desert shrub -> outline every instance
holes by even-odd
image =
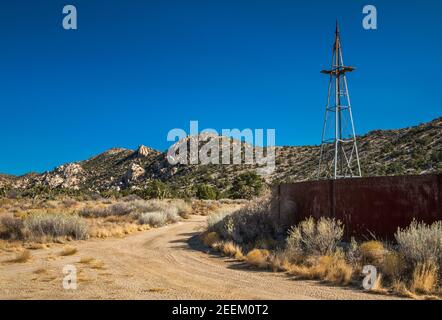
[[[219,212],[208,216],[207,221],[207,229],[210,230],[214,230],[219,222],[223,220],[229,213],[230,212]]]
[[[134,206],[130,203],[124,202],[119,202],[110,206],[109,209],[110,215],[115,215],[119,216],[126,215],[130,213],[134,210]]]
[[[213,186],[205,184],[202,184],[197,186],[196,195],[197,198],[203,200],[216,200],[218,197],[218,190]]]
[[[153,199],[155,200],[138,200],[131,203],[131,206],[133,206],[135,211],[142,212],[146,212],[163,211],[166,207],[166,203],[163,201],[157,200]]]
[[[230,194],[232,198],[237,199],[251,199],[255,197],[260,196],[262,191],[263,191],[264,185],[263,179],[255,172],[246,172],[236,176],[232,184],[232,188],[230,190]]]
[[[230,215],[226,215],[223,219],[217,222],[213,221],[213,223],[210,230],[218,233],[222,239],[229,240],[239,243],[256,243],[259,239],[266,238],[274,238],[275,236],[277,227],[270,214],[270,198],[256,199],[250,202],[245,206]]]
[[[268,267],[269,263],[268,264],[268,259],[270,255],[270,251],[263,249],[253,249],[247,254],[245,259],[247,263],[251,265],[259,268],[263,268]]]
[[[94,217],[95,218],[102,217],[106,217],[111,215],[111,212],[108,207],[86,207],[81,210],[80,209],[79,215],[83,217],[90,218]]]
[[[362,262],[365,264],[378,264],[382,261],[383,257],[385,251],[383,243],[379,241],[369,241],[362,243],[359,248],[362,258]]]
[[[220,239],[217,233],[215,232],[206,232],[201,235],[202,242],[207,246],[211,247],[216,243],[220,241]]]
[[[166,221],[169,223],[174,223],[180,220],[180,216],[178,214],[178,210],[175,206],[166,208],[163,212],[165,216]]]
[[[272,253],[269,257],[269,265],[273,272],[286,271],[290,270],[291,264],[290,260],[287,256],[285,251],[277,251]]]
[[[88,238],[88,230],[86,222],[80,216],[61,214],[34,214],[25,219],[24,224],[31,237],[41,237],[45,236],[56,237],[67,236],[79,240]]]
[[[21,239],[23,236],[23,231],[24,225],[22,219],[16,218],[10,215],[1,218],[0,223],[0,233],[1,237],[3,237],[14,240],[17,239]]]
[[[173,205],[176,207],[178,215],[183,218],[185,219],[189,218],[189,217],[192,212],[192,207],[186,202],[182,200],[174,200]]]
[[[148,212],[140,214],[138,218],[138,222],[141,224],[148,224],[151,226],[155,227],[159,227],[163,226],[167,223],[167,219],[165,214],[163,212],[157,211],[151,211],[153,212]]]
[[[436,222],[431,225],[427,225],[424,223],[420,223],[413,221],[408,228],[402,229],[399,228],[395,235],[396,240],[398,244],[398,250],[403,256],[409,267],[413,268],[417,266],[418,264],[433,263],[440,267],[442,264],[442,221]]]
[[[77,201],[73,199],[69,198],[66,198],[62,200],[62,203],[65,208],[69,208],[73,207],[77,205]]]
[[[361,261],[361,253],[359,247],[359,245],[356,240],[352,237],[348,246],[346,253],[347,261],[352,265],[358,265]]]
[[[312,218],[308,218],[290,229],[286,242],[288,251],[291,251],[295,254],[301,254],[306,256],[311,255],[331,255],[336,249],[343,236],[344,228],[341,222],[338,220],[322,217],[317,222]]]
[[[170,196],[171,192],[169,186],[165,183],[159,180],[152,180],[154,181],[150,182],[146,188],[141,190],[137,191],[137,195],[144,199],[164,199]]]
[[[142,200],[143,199],[139,196],[135,194],[130,194],[128,195],[123,197],[119,200],[126,202],[133,202],[138,200]]]

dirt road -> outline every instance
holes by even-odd
[[[196,238],[205,223],[205,217],[192,215],[191,219],[172,225],[132,235],[119,239],[91,240],[72,243],[79,250],[76,254],[69,256],[60,256],[63,245],[32,251],[32,259],[25,263],[15,263],[7,262],[12,256],[1,254],[0,259],[0,299],[386,299],[391,297],[367,294],[357,290],[327,286],[317,282],[293,280],[283,274],[248,269],[244,264],[229,259],[205,253],[206,248]],[[78,271],[78,290],[65,290],[62,286],[63,275],[62,270],[66,264],[75,265]],[[92,262],[87,262],[87,257],[96,259]]]

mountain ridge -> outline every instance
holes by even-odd
[[[39,186],[44,186],[51,189],[60,189],[85,190],[99,192],[111,190],[118,191],[129,189],[141,189],[154,180],[159,180],[184,193],[192,193],[192,189],[195,185],[204,184],[212,185],[223,191],[227,190],[238,175],[245,172],[255,170],[260,166],[242,164],[216,165],[210,164],[182,165],[184,164],[171,165],[167,160],[167,154],[141,144],[136,150],[121,148],[111,148],[88,159],[64,164],[44,173],[30,173],[20,176],[0,174],[0,188],[15,189],[27,189]],[[442,116],[429,122],[406,128],[386,130],[373,130],[362,136],[358,136],[359,153],[364,176],[373,176],[429,173],[442,171]],[[267,183],[289,182],[314,180],[319,158],[319,146],[288,146],[276,147],[276,169],[271,175],[264,177]],[[185,139],[195,139],[192,136]]]

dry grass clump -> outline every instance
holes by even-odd
[[[411,283],[411,291],[418,293],[429,294],[434,293],[438,282],[438,266],[434,263],[429,262],[425,263],[421,263],[417,264],[413,272]]]
[[[7,262],[16,263],[24,263],[30,260],[32,256],[30,251],[29,250],[25,250],[20,253],[13,259],[12,259]]]
[[[400,279],[404,273],[404,260],[402,256],[398,253],[394,251],[387,251],[384,255],[382,261],[380,265],[380,269],[381,273],[387,277],[392,283],[396,279]]]
[[[77,206],[78,202],[75,200],[70,198],[66,198],[61,201],[61,202],[64,208],[71,208]]]
[[[227,256],[232,257],[238,260],[243,260],[244,256],[241,247],[237,245],[230,241],[226,242],[223,242],[218,245],[218,250],[222,252],[223,254]]]
[[[84,256],[86,257],[81,257],[79,263],[84,264],[88,264],[92,263],[95,259],[92,257]]]
[[[131,234],[137,232],[149,230],[151,227],[148,225],[140,225],[137,223],[133,223],[121,221],[122,222],[100,221],[90,221],[89,233],[90,237],[95,238],[100,238],[102,239],[110,237],[123,237],[126,235]]]
[[[247,263],[253,266],[260,268],[266,268],[270,265],[269,264],[268,258],[270,257],[270,253],[269,250],[263,249],[253,249],[246,255],[245,260]]]
[[[68,247],[64,248],[60,253],[60,256],[70,256],[76,254],[78,251],[78,249],[74,247]]]
[[[362,262],[365,264],[378,264],[382,261],[384,254],[385,251],[383,243],[379,241],[369,241],[362,243],[359,247],[359,249],[361,253]]]
[[[25,228],[29,234],[29,238],[35,238],[47,236],[54,238],[59,237],[70,237],[77,240],[88,239],[88,230],[87,223],[79,216],[63,214],[34,214],[25,219],[24,224]]]
[[[27,249],[32,250],[36,250],[47,249],[48,247],[48,245],[43,243],[30,243],[23,246]]]
[[[407,286],[403,281],[399,280],[394,280],[391,286],[391,288],[392,292],[393,292],[399,296],[412,299],[418,299],[418,296],[409,290]]]
[[[344,257],[338,253],[316,257],[311,257],[309,263],[305,265],[292,265],[289,269],[289,273],[301,278],[322,280],[331,283],[341,285],[348,285],[352,279],[353,271],[353,267],[347,263]]]
[[[284,251],[278,251],[276,252],[271,254],[269,258],[269,266],[273,272],[282,272],[289,271],[292,265],[289,259]]]

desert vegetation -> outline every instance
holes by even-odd
[[[394,294],[416,299],[441,297],[442,237],[442,221],[429,225],[415,221],[407,228],[397,230],[394,237],[396,241],[382,242],[377,240],[363,241],[344,241],[344,226],[341,221],[327,218],[314,219],[310,218],[286,230],[275,224],[270,215],[270,197],[255,200],[233,213],[219,213],[208,218],[207,228],[200,237],[206,245],[227,256],[232,257],[252,267],[270,270],[277,272],[284,272],[289,276],[298,279],[314,279],[337,285],[346,285],[362,288],[363,275],[362,270],[364,265],[373,265],[377,269],[378,277],[371,292],[381,294]]]
[[[134,232],[146,230],[177,222],[183,219],[187,219],[194,209],[192,203],[182,200],[160,199],[143,200],[136,196],[130,196],[118,199],[103,199],[80,201],[64,197],[56,200],[34,199],[0,199],[0,244],[10,243],[23,244],[23,247],[34,249],[42,248],[44,243],[61,242],[76,240],[85,240],[89,238],[104,238],[112,236],[123,236]],[[28,259],[20,258],[19,261],[27,261]]]

